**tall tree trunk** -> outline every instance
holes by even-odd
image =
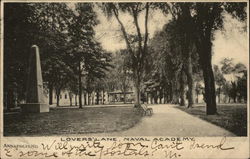
[[[182,68],[180,78],[180,106],[185,106],[185,82],[184,78],[185,78],[184,74],[184,70]]]
[[[75,106],[79,105],[77,103],[77,94],[75,94]]]
[[[87,105],[87,95],[85,91],[84,96],[84,105]]]
[[[188,54],[187,65],[187,69],[186,74],[187,74],[188,90],[188,108],[191,108],[193,106],[194,102],[194,87],[193,74],[192,63],[191,52],[190,50]]]
[[[95,93],[93,91],[91,94],[91,105],[94,105],[95,103],[94,99]]]
[[[163,88],[160,88],[159,91],[159,104],[162,104],[163,92]]]
[[[59,106],[60,104],[61,90],[61,89],[57,87],[57,89],[55,90],[57,98],[57,100],[56,105]]]
[[[168,98],[166,88],[165,86],[163,96],[164,100],[164,104],[168,103],[167,102],[167,96]]]
[[[238,96],[234,96],[233,99],[234,103],[236,103],[236,97]]]
[[[137,85],[136,87],[135,85],[135,105],[137,105],[137,107],[140,103],[140,95],[139,94],[140,90]]]
[[[89,91],[88,94],[88,105],[91,105],[91,95]]]
[[[178,88],[177,83],[177,76],[176,74],[173,82],[172,85],[172,99],[171,103],[174,104],[179,104],[179,97],[178,90],[177,86]]]
[[[139,106],[140,104],[141,97],[140,94],[140,77],[136,77],[135,81],[134,85],[135,83],[135,106]]]
[[[59,106],[60,97],[60,93],[58,93],[56,94],[57,98],[57,102],[56,105]]]
[[[96,95],[96,104],[99,105],[99,90],[97,90]]]
[[[163,86],[162,91],[162,104],[165,104],[165,90]]]
[[[207,51],[202,54],[202,57],[199,57],[202,59],[202,63],[201,63],[203,71],[203,74],[205,86],[205,90],[206,114],[209,115],[213,115],[217,113],[216,102],[215,85],[214,77],[212,68],[211,57],[211,47],[210,45],[210,49],[204,49],[204,51]]]
[[[72,95],[73,94],[69,93],[70,105],[71,107],[72,105]]]
[[[78,82],[79,86],[78,90],[79,89],[78,91],[80,92],[78,92],[79,96],[79,108],[82,108],[82,83],[81,79],[82,75],[81,66],[81,61],[79,61],[79,67],[78,65],[79,69],[78,80],[79,84]]]
[[[172,103],[173,99],[173,93],[174,95],[173,90],[174,92],[173,86],[173,82],[171,82],[168,90],[169,90],[169,98],[168,103]]]
[[[186,60],[186,71],[188,86],[188,93],[187,91],[188,97],[188,108],[192,107],[194,103],[194,83],[193,78],[192,61],[192,57],[191,57],[193,49],[192,51],[192,47],[191,36],[190,34],[192,34],[191,31],[192,25],[191,23],[192,19],[190,9],[188,5],[182,4],[184,5],[181,5],[182,12],[183,12],[181,17],[179,18],[182,18],[183,32],[183,38],[182,53],[185,57],[186,54],[186,58],[183,60]]]
[[[205,95],[206,99],[207,109],[206,108],[207,115],[211,115],[216,114],[217,111],[216,106],[216,102],[215,89],[214,78],[212,68],[211,62],[209,65],[209,61],[206,65],[205,63],[203,67],[203,71],[205,86]]]
[[[218,103],[220,103],[220,96],[221,88],[219,86],[218,91]]]
[[[206,110],[206,114],[209,115],[213,115],[217,113],[216,102],[215,84],[213,71],[212,66],[212,49],[211,34],[211,30],[207,29],[206,31],[205,29],[205,36],[203,29],[199,34],[199,38],[195,38],[196,42],[197,51],[199,55],[199,61],[203,71],[203,75],[205,86],[205,94]]]
[[[157,90],[155,90],[154,93],[154,104],[158,104],[158,99]]]
[[[105,102],[104,96],[105,98],[105,94],[103,93],[105,93],[103,89],[102,91],[102,102],[103,106]]]
[[[90,105],[93,105],[93,97],[92,93],[94,92],[91,92],[90,95]]]
[[[124,100],[124,105],[126,102],[126,92],[124,90],[123,94]]]
[[[50,81],[49,83],[49,105],[52,105],[53,103],[53,85]]]

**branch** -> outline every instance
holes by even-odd
[[[147,52],[147,48],[148,34],[148,17],[149,9],[149,5],[150,4],[146,3],[146,8],[145,23],[145,34],[144,45],[144,49],[143,50],[145,54]]]
[[[132,56],[134,56],[133,53],[131,46],[128,39],[127,33],[123,24],[119,18],[118,12],[116,7],[114,6],[113,5],[112,10],[117,20],[121,27],[121,30],[125,39],[126,44],[128,49]]]
[[[211,33],[213,28],[215,24],[216,19],[217,15],[219,18],[220,14],[220,10],[219,7],[220,9],[220,4],[215,3],[210,7],[212,7],[212,11],[210,13],[208,10],[208,14],[209,16],[207,22],[207,26],[206,33],[207,35],[205,36],[211,36]]]
[[[146,56],[147,52],[147,48],[148,34],[148,20],[149,8],[149,4],[147,1],[146,6],[145,21],[145,35],[144,44],[143,53],[142,51],[143,55],[141,55],[141,60],[140,69],[142,69],[144,62],[144,57]]]
[[[178,20],[177,19],[171,7],[167,4],[168,5],[166,5],[172,16],[174,20]]]
[[[133,16],[135,25],[136,27],[139,40],[138,41],[139,49],[137,58],[141,57],[140,56],[141,53],[142,55],[142,38],[140,28],[138,22],[138,14],[137,9],[135,10],[132,6],[131,10],[132,9]]]

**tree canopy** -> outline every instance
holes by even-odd
[[[207,114],[216,114],[216,95],[220,99],[221,93],[236,101],[246,100],[246,87],[247,67],[241,63],[234,63],[232,59],[226,58],[218,65],[212,65],[213,45],[216,30],[223,30],[225,15],[231,14],[233,18],[245,23],[247,18],[246,9],[246,3],[230,2],[190,2],[186,3],[182,2],[157,3],[151,2],[141,2],[123,3],[70,3],[24,3],[4,3],[4,83],[5,104],[11,107],[17,102],[21,102],[25,99],[26,77],[28,66],[27,60],[29,55],[30,47],[34,44],[39,45],[45,88],[49,91],[50,105],[53,99],[53,90],[57,96],[57,102],[59,106],[59,96],[62,90],[68,90],[79,97],[79,107],[82,108],[82,93],[85,99],[87,95],[96,93],[98,98],[101,91],[119,89],[125,92],[130,89],[132,80],[136,97],[135,103],[139,106],[141,101],[145,102],[145,97],[150,95],[154,103],[163,102],[171,102],[176,104],[185,105],[185,95],[188,102],[188,107],[192,107],[196,91],[198,101],[199,92],[203,94],[207,109]],[[125,49],[120,49],[115,54],[103,49],[102,43],[96,38],[96,28],[100,23],[98,11],[104,13],[108,21],[112,18],[117,22],[122,39],[126,45]],[[160,11],[167,16],[171,16],[170,21],[166,20],[164,27],[151,35],[148,30],[151,23],[150,15],[155,11]],[[134,31],[130,32],[122,18],[123,14],[131,17]],[[227,80],[227,75],[233,75],[234,80]]]

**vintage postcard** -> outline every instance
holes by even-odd
[[[1,30],[0,83],[1,145],[0,158],[6,159],[67,158],[106,159],[121,158],[134,159],[145,158],[152,159],[219,158],[246,159],[250,157],[249,136],[249,1],[245,0],[231,1],[180,1],[176,0],[154,1],[78,1],[18,0],[14,1],[2,0],[1,5]]]

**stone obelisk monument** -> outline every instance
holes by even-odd
[[[27,113],[34,113],[49,112],[49,105],[45,103],[45,97],[43,91],[43,84],[41,68],[40,59],[39,50],[38,46],[34,45],[31,48],[31,53],[30,51],[28,74],[27,82],[26,99],[26,104],[21,105],[22,112]]]

